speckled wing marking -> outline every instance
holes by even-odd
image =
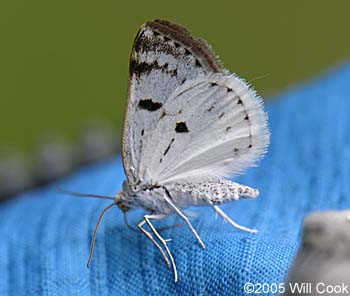
[[[162,107],[176,89],[187,81],[212,72],[225,72],[220,63],[205,41],[193,38],[187,29],[164,20],[155,20],[146,23],[140,28],[133,45],[130,61],[130,71],[128,95],[122,141],[124,169],[129,182],[133,184],[138,182],[140,173],[140,157],[144,150],[144,141],[155,128],[163,111]],[[180,124],[177,130],[182,131],[185,127]]]
[[[269,143],[269,134],[267,126],[267,116],[263,110],[262,101],[248,86],[243,80],[232,74],[213,73],[186,82],[173,93],[160,109],[156,122],[155,128],[150,131],[143,142],[143,148],[140,155],[139,177],[149,184],[157,184],[161,186],[168,186],[176,182],[190,182],[197,183],[212,179],[219,179],[231,176],[240,172],[255,163],[264,153]]]

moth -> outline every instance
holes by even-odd
[[[159,251],[168,267],[172,268],[175,282],[179,279],[174,258],[168,246],[168,240],[162,237],[159,230],[153,225],[153,220],[160,220],[174,214],[180,217],[203,249],[206,246],[186,215],[185,209],[191,206],[208,206],[225,221],[234,227],[252,233],[257,231],[238,225],[218,206],[224,203],[238,200],[242,198],[254,198],[258,196],[258,190],[239,184],[228,179],[256,163],[266,151],[269,143],[269,133],[266,114],[263,109],[262,99],[249,86],[244,80],[224,68],[205,40],[193,38],[186,28],[165,20],[156,19],[143,24],[137,33],[131,52],[127,101],[122,140],[122,158],[126,177],[121,190],[113,198],[113,202],[102,211],[93,234],[88,265],[91,260],[96,234],[104,213],[113,206],[118,206],[124,214],[132,209],[141,208],[146,212],[136,229],[150,240]]]

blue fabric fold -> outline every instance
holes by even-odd
[[[86,268],[89,246],[94,226],[102,209],[107,205],[109,201],[77,198],[62,195],[54,189],[59,185],[67,189],[83,192],[113,195],[120,189],[124,176],[120,156],[109,162],[83,168],[59,182],[22,194],[16,198],[0,205],[0,295],[245,295],[244,283],[282,283],[287,273],[299,245],[303,217],[310,212],[321,210],[350,208],[350,66],[346,63],[309,82],[292,88],[277,97],[267,105],[272,136],[269,151],[258,167],[250,169],[235,180],[259,189],[260,195],[256,200],[240,200],[221,207],[239,224],[258,229],[259,233],[255,235],[236,230],[217,219],[210,208],[191,208],[198,216],[190,219],[206,245],[206,250],[202,250],[186,226],[163,231],[164,237],[173,239],[169,244],[176,261],[180,280],[175,284],[171,270],[166,267],[160,254],[143,235],[130,231],[124,223],[121,212],[116,208],[111,209],[100,228],[90,269]],[[127,215],[131,224],[135,224],[143,217],[140,210]],[[179,218],[171,217],[164,224],[179,223]]]

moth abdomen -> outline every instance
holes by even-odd
[[[241,198],[254,198],[258,196],[258,191],[247,186],[236,183],[232,181],[226,180],[214,180],[201,183],[175,183],[175,190],[184,194],[191,195],[194,205],[201,205],[220,204],[240,199]]]

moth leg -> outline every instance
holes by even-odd
[[[161,215],[146,215],[144,216],[144,220],[150,228],[159,241],[161,242],[165,249],[170,259],[174,274],[174,281],[177,282],[178,277],[177,272],[176,265],[173,257],[167,245],[167,242],[168,240],[163,239],[159,233],[150,221],[150,219],[154,219],[157,220],[162,219],[167,216],[165,215],[159,214]]]
[[[229,218],[225,212],[216,205],[213,205],[213,210],[214,208],[215,213],[222,217],[222,219],[226,222],[227,222],[232,226],[243,231],[245,231],[251,233],[257,233],[257,230],[255,229],[251,229],[240,225],[235,222],[230,218]]]
[[[174,228],[181,227],[185,224],[184,223],[183,220],[181,223],[173,224],[174,225],[169,225],[161,227],[159,227],[157,228],[158,232]],[[192,217],[196,217],[199,215],[195,212],[190,211],[186,210],[185,210],[184,213],[186,216],[191,218]]]
[[[169,197],[171,197],[167,189],[165,189],[166,193],[169,196],[164,196],[165,200],[173,209],[178,216],[180,216],[188,226],[195,237],[199,243],[203,250],[204,248],[205,250],[205,246],[202,240],[195,229],[194,228],[187,217],[173,204]]]
[[[142,227],[142,226],[147,222],[143,219],[137,226],[144,235],[155,245],[162,255],[169,269],[171,266],[169,260],[164,252],[162,248],[159,244],[153,237],[151,233],[146,230]]]

